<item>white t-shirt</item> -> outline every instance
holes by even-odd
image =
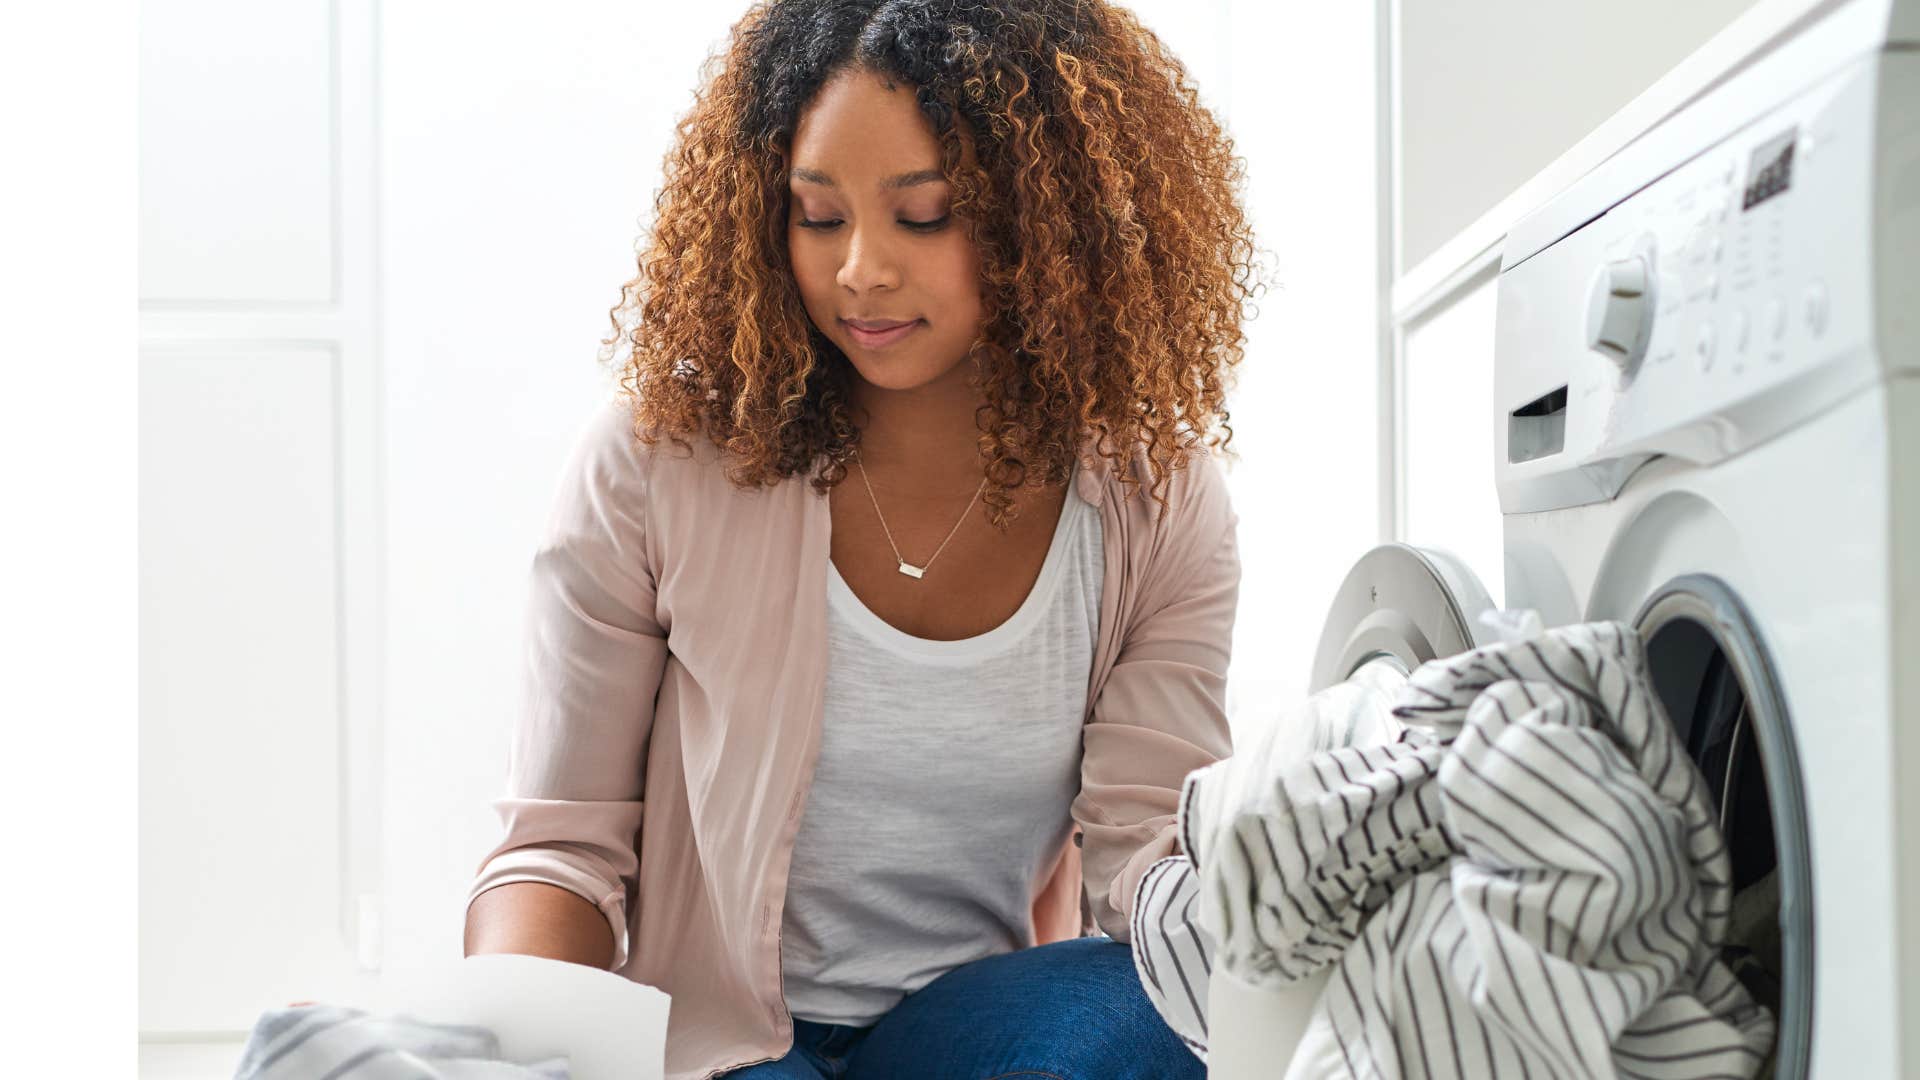
[[[1070,489],[1037,581],[1015,615],[984,634],[952,642],[905,635],[865,607],[828,560],[829,655],[823,743],[793,852],[782,926],[781,957],[786,1001],[793,1016],[822,1023],[869,1026],[910,993],[962,963],[1032,945],[1029,898],[1072,829],[1069,807],[1079,789],[1082,720],[1098,623],[1104,559],[1099,511]]]

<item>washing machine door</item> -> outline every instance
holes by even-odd
[[[1731,585],[1708,573],[1681,574],[1650,592],[1631,622],[1644,640],[1651,684],[1688,754],[1700,770],[1726,842],[1734,896],[1722,956],[1753,997],[1777,1018],[1776,1040],[1768,1076],[1790,1080],[1808,1076],[1811,1049],[1815,931],[1813,878],[1806,798],[1792,719],[1761,629]],[[1591,618],[1620,617],[1611,610],[1597,610]],[[1595,597],[1602,604],[1611,594],[1603,588]]]
[[[1309,689],[1316,691],[1346,679],[1370,661],[1385,660],[1408,672],[1429,660],[1454,655],[1488,643],[1493,633],[1481,624],[1479,616],[1493,606],[1488,592],[1462,560],[1442,550],[1390,542],[1366,553],[1351,569],[1336,594],[1316,652]]]
[[[1475,648],[1486,633],[1477,620],[1491,605],[1488,592],[1462,562],[1447,552],[1395,543],[1369,550],[1351,569],[1338,590],[1320,640],[1312,671],[1313,691],[1344,680],[1368,663],[1387,663],[1408,672],[1427,661]],[[1212,1077],[1275,1076],[1295,1056],[1316,995],[1331,967],[1294,985],[1260,987],[1230,976],[1225,966],[1215,963],[1208,983],[1209,1064]]]

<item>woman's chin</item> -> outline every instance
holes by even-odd
[[[859,356],[856,348],[847,352],[850,362],[861,379],[876,389],[903,391],[918,389],[936,380],[943,373],[924,364],[901,359]]]

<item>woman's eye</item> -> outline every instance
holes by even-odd
[[[923,221],[904,219],[899,219],[898,223],[904,227],[917,231],[926,232],[936,231],[946,225],[950,219],[950,214],[944,214],[937,218]],[[803,217],[796,224],[802,228],[825,231],[835,228],[844,223],[841,219],[824,219],[816,220]]]

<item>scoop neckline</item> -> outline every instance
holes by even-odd
[[[1087,504],[1070,488],[1062,506],[1041,568],[1019,609],[995,627],[965,638],[946,640],[929,639],[906,633],[873,612],[848,585],[830,556],[826,559],[830,605],[838,600],[838,607],[865,636],[898,653],[920,660],[954,662],[970,661],[1000,651],[1017,641],[1042,616],[1065,561],[1065,552]]]

